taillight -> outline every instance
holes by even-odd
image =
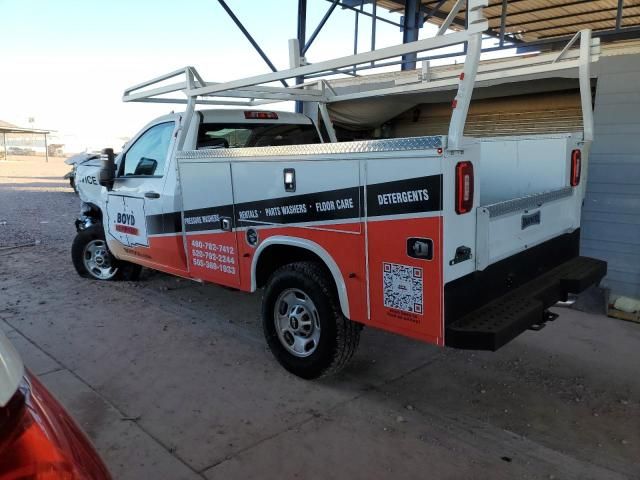
[[[581,150],[577,149],[574,149],[571,154],[571,167],[570,182],[571,186],[575,187],[580,183],[581,171]]]
[[[19,390],[5,407],[0,408],[0,479],[81,480],[110,480],[110,476],[100,459],[87,439],[60,405],[41,384],[27,373]]]
[[[457,214],[462,214],[470,212],[473,206],[474,186],[474,179],[473,164],[468,161],[458,162],[455,171],[456,180],[455,197],[455,209]]]
[[[277,120],[279,115],[275,112],[256,111],[245,111],[244,113],[245,119],[258,119]]]

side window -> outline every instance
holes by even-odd
[[[124,156],[123,166],[120,175],[129,176],[144,176],[163,175],[169,147],[175,126],[175,122],[166,122],[152,127],[142,134],[129,149]]]

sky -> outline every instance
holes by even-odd
[[[107,141],[123,143],[121,138],[132,136],[150,120],[181,106],[123,103],[121,99],[125,88],[187,65],[195,66],[206,81],[224,81],[265,73],[269,70],[216,0],[184,0],[177,2],[146,0],[0,0],[0,119],[19,125],[56,130],[76,149],[101,147],[96,143]],[[295,37],[297,0],[226,0],[278,69],[288,68],[288,39]],[[354,12],[337,8],[307,54],[307,60],[315,62],[353,53]],[[377,22],[377,48],[401,43],[402,34],[396,26]],[[309,36],[330,5],[326,0],[308,0],[307,36]],[[360,52],[370,50],[370,19],[360,16]],[[433,35],[434,27],[429,26],[420,33],[421,38]],[[400,15],[384,13],[387,18],[399,21]]]

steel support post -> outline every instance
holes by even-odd
[[[310,47],[332,14],[335,9],[338,5],[339,0],[333,0],[332,4],[329,8],[308,40],[302,49],[301,55],[305,55],[307,51]]]
[[[469,0],[465,0],[465,22],[464,20],[465,26],[465,30],[467,30],[469,25]],[[465,55],[467,54],[468,50],[468,42],[463,43],[463,50]]]
[[[371,51],[374,51],[376,46],[376,39],[377,17],[377,0],[372,0],[372,12],[371,35]],[[374,64],[372,61],[372,65]]]
[[[270,60],[266,54],[258,44],[242,23],[226,3],[224,0],[217,0],[220,4],[227,13],[232,20],[244,35],[264,61],[274,73],[278,71],[274,65]],[[288,87],[287,81],[281,80],[281,83],[286,87]]]
[[[298,41],[300,48],[300,55],[303,56],[303,50],[306,43],[306,30],[307,8],[307,0],[298,0],[297,36]],[[300,101],[296,101],[295,106],[295,111],[298,113],[303,113],[303,103]],[[304,76],[300,76],[295,78],[296,84],[300,84],[304,82]]]
[[[353,53],[355,56],[358,52],[359,28],[359,22],[360,14],[363,10],[364,4],[364,0],[360,0],[359,11],[355,12],[354,36]],[[354,65],[352,73],[355,77],[356,74],[356,66]]]
[[[45,158],[47,164],[49,159],[48,148],[47,135],[45,132],[44,137],[45,154]]]
[[[621,28],[622,24],[623,12],[624,4],[624,0],[618,0],[617,9],[616,20],[616,24],[615,29],[618,30]]]
[[[409,43],[418,40],[419,34],[419,20],[418,16],[420,11],[420,0],[406,0],[405,5],[405,13],[403,21],[403,43]],[[412,70],[416,69],[416,60],[417,56],[416,52],[401,56],[403,61],[401,68],[403,70]]]
[[[507,8],[507,4],[508,0],[503,0],[502,3],[501,18],[499,38],[499,43],[500,47],[504,47],[505,33],[506,28]]]

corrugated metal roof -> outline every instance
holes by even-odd
[[[22,133],[45,134],[49,134],[51,131],[46,130],[27,128],[19,127],[11,123],[0,120],[0,133]]]
[[[568,36],[582,29],[590,28],[595,31],[615,29],[616,23],[618,0],[508,0],[506,12],[505,34],[527,41],[556,37]],[[640,0],[625,0],[620,27],[640,26]],[[484,10],[491,29],[498,35],[500,29],[503,0],[489,0],[489,6]],[[378,5],[393,11],[402,11],[404,7],[404,0],[378,0]],[[439,4],[441,0],[421,0],[423,11],[429,13]],[[447,0],[438,10],[440,17],[445,17],[455,3],[455,0]],[[463,7],[456,18],[458,25],[464,25],[466,12]],[[442,24],[442,18],[433,15],[429,21],[436,24]]]

